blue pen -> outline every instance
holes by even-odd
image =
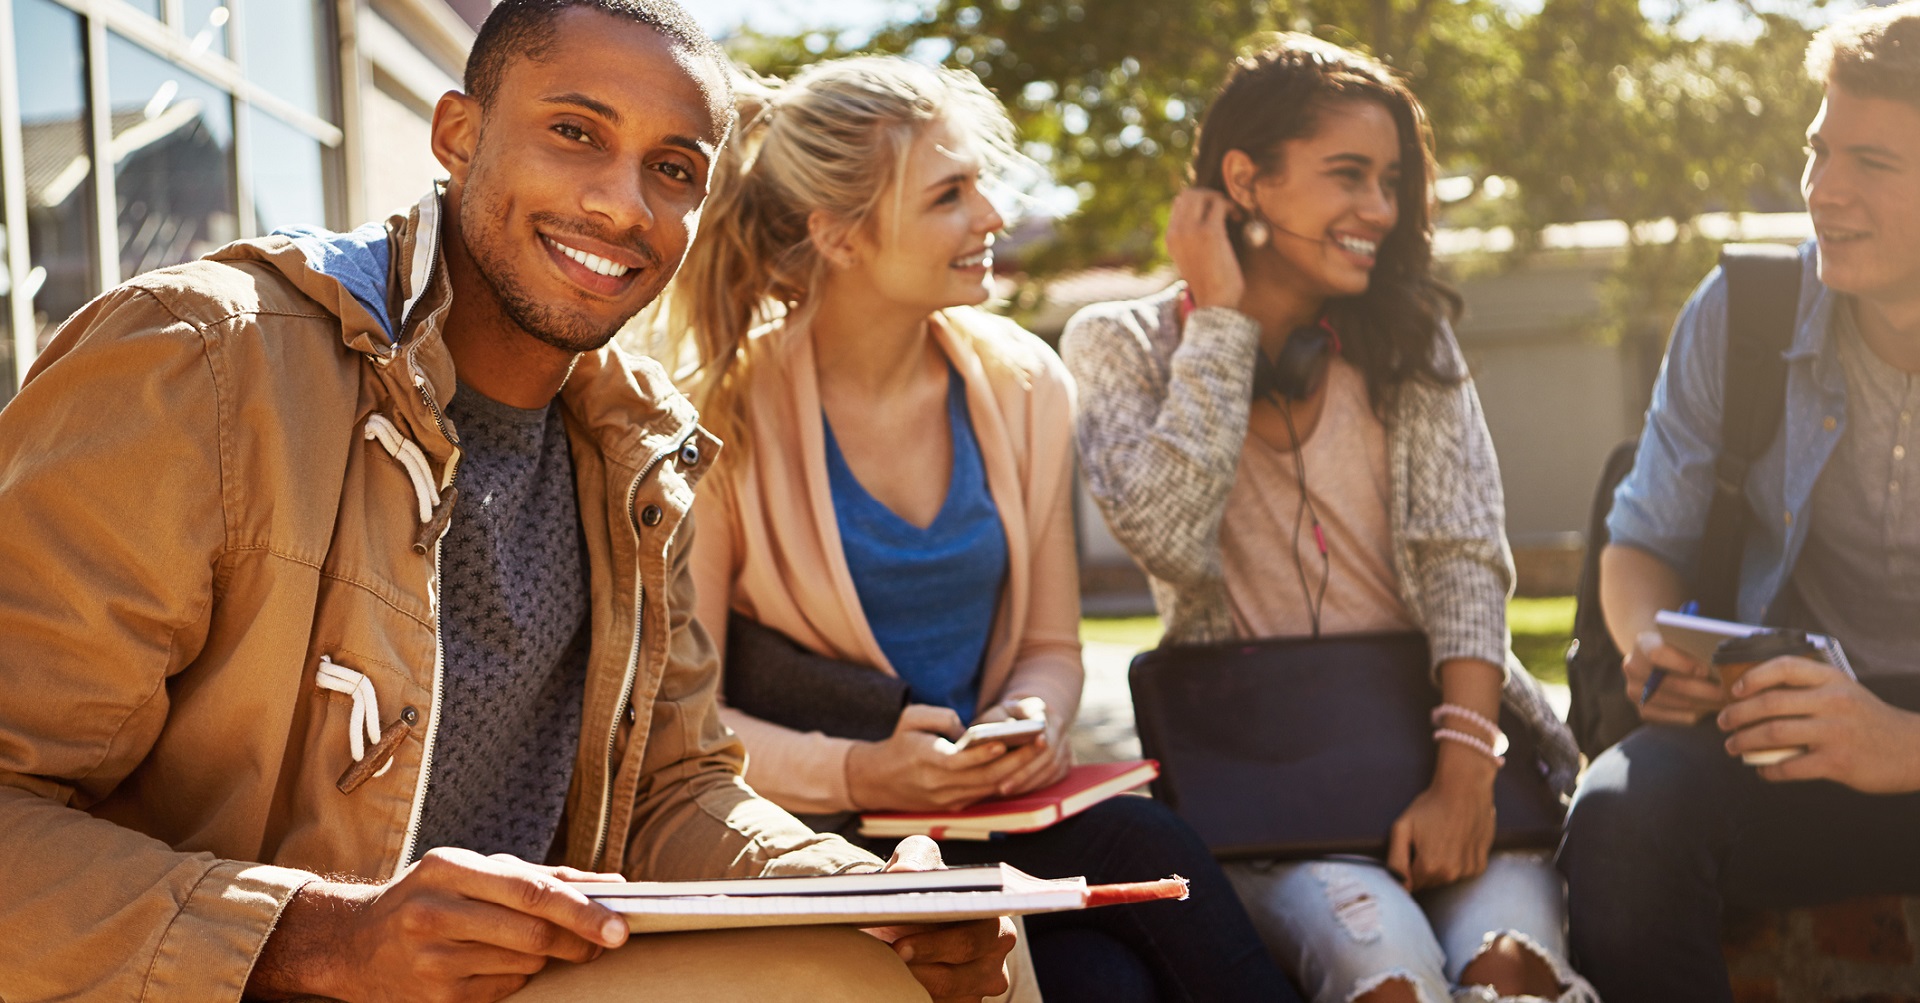
[[[1640,705],[1644,706],[1656,693],[1666,677],[1666,670],[1656,666],[1650,672],[1647,680],[1642,689],[1639,700]],[[1698,615],[1698,601],[1690,600],[1683,604],[1679,612],[1685,615]]]

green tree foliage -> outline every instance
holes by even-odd
[[[1609,281],[1603,327],[1607,334],[1653,336],[1669,323],[1674,309],[1710,262],[1713,249],[1691,223],[1704,212],[1796,209],[1804,129],[1819,101],[1819,88],[1805,76],[1801,61],[1810,33],[1802,23],[1781,15],[1757,15],[1760,32],[1752,41],[1683,38],[1666,25],[1645,20],[1635,0],[1548,0],[1539,14],[1521,23],[1512,37],[1521,69],[1518,85],[1495,103],[1507,127],[1486,136],[1474,159],[1517,181],[1519,194],[1510,214],[1524,238],[1545,224],[1586,219],[1616,219],[1638,224],[1672,219],[1674,227],[1635,226],[1624,262]]]
[[[1442,222],[1512,225],[1523,254],[1543,226],[1576,220],[1680,221],[1677,234],[1641,226],[1610,296],[1610,330],[1624,331],[1675,306],[1708,254],[1687,221],[1708,210],[1793,209],[1803,130],[1820,97],[1800,67],[1810,20],[1823,0],[1800,0],[1791,13],[1746,14],[1758,36],[1737,41],[1698,36],[1680,27],[1703,0],[1675,0],[1671,20],[1649,18],[1637,0],[1547,0],[1535,11],[1501,0],[939,0],[925,17],[876,34],[869,48],[936,56],[974,71],[1007,102],[1031,154],[1079,195],[1082,208],[1058,226],[1057,241],[1021,262],[1036,274],[1091,264],[1148,264],[1157,259],[1167,203],[1182,184],[1199,116],[1236,55],[1257,47],[1277,30],[1305,31],[1373,52],[1404,72],[1429,109],[1444,172],[1517,181],[1517,195],[1488,206],[1476,198],[1451,209]],[[839,50],[839,40],[817,36],[807,40],[758,39],[736,49],[758,67],[781,70]]]
[[[1743,38],[1724,38],[1687,29],[1709,0],[1667,0],[1669,17],[1649,17],[1639,0],[1544,0],[1539,8],[1506,0],[937,0],[924,17],[855,41],[862,49],[927,55],[970,68],[1008,104],[1030,155],[1079,196],[1082,208],[1055,228],[1051,241],[1021,254],[1020,266],[1035,278],[1084,265],[1149,265],[1158,261],[1167,205],[1182,185],[1199,118],[1234,59],[1281,31],[1303,31],[1372,52],[1404,73],[1429,109],[1443,174],[1503,178],[1507,199],[1471,198],[1443,209],[1442,225],[1510,225],[1519,255],[1528,254],[1550,223],[1619,218],[1635,226],[1624,259],[1607,284],[1602,334],[1657,338],[1714,253],[1691,221],[1706,211],[1797,208],[1802,134],[1821,95],[1800,66],[1822,0],[1783,0],[1764,13],[1741,1]],[[735,57],[775,74],[846,51],[844,38],[810,34],[800,38],[745,37],[732,40]]]
[[[1282,30],[1313,31],[1342,43],[1386,53],[1414,78],[1448,81],[1426,94],[1443,145],[1467,144],[1488,126],[1482,107],[1516,71],[1511,46],[1503,43],[1504,13],[1492,0],[1311,0],[1295,4],[1248,3],[1243,0],[942,0],[927,19],[882,33],[875,43],[898,51],[930,43],[951,45],[949,62],[970,68],[1007,101],[1033,154],[1081,196],[1081,211],[1060,228],[1060,242],[1027,263],[1037,270],[1090,263],[1152,261],[1168,204],[1182,184],[1200,113],[1237,56]]]
[[[813,62],[855,54],[866,49],[860,45],[852,45],[837,32],[811,32],[796,36],[766,34],[744,29],[725,38],[724,45],[729,55],[739,64],[757,73],[784,78]]]
[[[951,43],[950,63],[971,68],[1007,102],[1031,154],[1081,197],[1081,211],[1060,228],[1060,242],[1028,266],[1041,268],[1099,262],[1143,262],[1153,257],[1169,200],[1180,187],[1199,109],[1230,65],[1238,41],[1276,27],[1271,10],[1237,0],[1029,0],[943,0],[927,20],[881,34],[878,44],[904,49],[918,42]]]

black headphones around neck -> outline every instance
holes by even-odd
[[[1332,357],[1340,351],[1339,338],[1324,316],[1317,323],[1294,328],[1282,345],[1277,358],[1271,358],[1262,350],[1256,350],[1252,395],[1255,401],[1274,394],[1286,401],[1302,401],[1313,395],[1324,382]]]
[[[1262,349],[1256,348],[1252,397],[1256,401],[1273,394],[1280,395],[1281,403],[1305,400],[1323,385],[1332,357],[1341,352],[1340,336],[1324,314],[1315,323],[1294,329],[1283,344],[1278,359],[1270,359]],[[1331,557],[1327,539],[1307,486],[1304,460],[1290,409],[1281,406],[1280,413],[1285,422],[1292,447],[1293,466],[1299,489],[1300,505],[1295,516],[1293,552],[1303,594],[1307,595],[1312,637],[1319,638],[1321,631],[1321,614],[1331,573]],[[1310,517],[1315,545],[1321,559],[1321,578],[1317,592],[1310,586],[1305,563],[1298,553],[1303,517]],[[1181,290],[1180,313],[1182,323],[1197,308],[1191,290]]]
[[[1325,596],[1331,576],[1331,553],[1307,480],[1305,460],[1289,404],[1309,399],[1324,384],[1332,357],[1340,351],[1340,339],[1324,315],[1316,323],[1295,328],[1281,346],[1277,358],[1269,358],[1263,349],[1256,348],[1253,387],[1254,401],[1273,398],[1284,421],[1292,448],[1292,464],[1299,491],[1299,506],[1295,514],[1292,550],[1302,592],[1306,598],[1313,638],[1320,637]],[[1305,561],[1300,554],[1300,537],[1303,521],[1311,521],[1314,544],[1320,557],[1321,573],[1318,591],[1311,586]]]

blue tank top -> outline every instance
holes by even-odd
[[[844,552],[865,614],[883,653],[910,688],[913,702],[950,707],[969,723],[976,710],[982,664],[1008,565],[1005,534],[985,479],[984,468],[966,404],[964,383],[950,367],[948,406],[953,462],[948,493],[936,518],[925,530],[912,525],[867,493],[847,464],[823,410],[822,417],[830,486]]]

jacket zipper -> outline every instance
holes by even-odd
[[[670,448],[654,454],[640,471],[630,486],[626,507],[636,549],[636,571],[633,636],[619,700],[614,710],[605,749],[602,802],[598,828],[590,866],[599,867],[606,845],[610,827],[613,786],[616,770],[614,759],[620,720],[630,702],[636,680],[642,633],[642,621],[644,601],[644,581],[638,569],[638,555],[642,540],[634,507],[641,484],[654,467],[674,450]]]
[[[400,857],[395,872],[410,862],[418,838],[440,717],[444,680],[445,658],[440,602],[442,541],[447,532],[444,528],[433,544],[433,578],[430,586],[434,619],[435,651],[430,705],[421,762]],[[418,342],[407,351],[408,368],[414,384],[444,438],[455,446],[441,477],[441,487],[452,484],[461,454],[457,440],[445,424],[444,417],[417,363]],[[429,271],[414,300],[415,306],[437,276],[439,259],[439,221],[437,217],[429,235]],[[413,309],[409,306],[396,329],[396,343],[404,334]]]
[[[439,592],[441,564],[441,542],[436,538],[433,549],[434,563],[434,578],[435,652],[430,706],[421,762],[411,806],[406,833],[396,872],[411,860],[419,832],[441,710],[444,672],[444,648],[440,626]]]
[[[435,653],[430,707],[421,763],[399,866],[404,866],[410,859],[418,834],[430,772],[442,701],[444,670],[444,641],[440,607],[442,575],[441,560],[442,542],[451,524],[450,517],[433,544],[433,577],[430,586],[434,619]],[[419,378],[416,369],[416,385],[448,441],[455,441],[441,420],[440,411],[423,378]],[[457,444],[447,462],[442,479],[442,487],[451,484],[462,455]],[[414,363],[410,354],[409,365]]]
[[[417,340],[407,351],[408,368],[413,383],[430,412],[440,432],[447,441],[457,447],[458,441],[445,424],[443,413],[432,395],[427,381],[418,366],[417,359],[420,344]],[[396,332],[396,339],[403,337],[413,310],[424,297],[426,289],[430,288],[438,274],[439,254],[439,221],[437,218],[429,236],[430,242],[427,249],[429,257],[429,270],[420,290],[416,290],[412,301],[400,319]],[[452,483],[454,461],[450,461],[442,478],[442,487]]]
[[[434,619],[435,652],[430,706],[420,768],[413,797],[399,866],[403,867],[410,861],[418,836],[440,718],[444,680],[445,658],[441,602],[442,568],[442,542],[451,525],[450,515],[433,544],[433,577],[430,586]],[[442,433],[450,443],[455,441],[443,422],[440,411],[425,381],[415,369],[416,384]],[[462,453],[456,444],[444,468],[442,487],[452,484]],[[413,365],[413,357],[409,354],[409,366]]]

